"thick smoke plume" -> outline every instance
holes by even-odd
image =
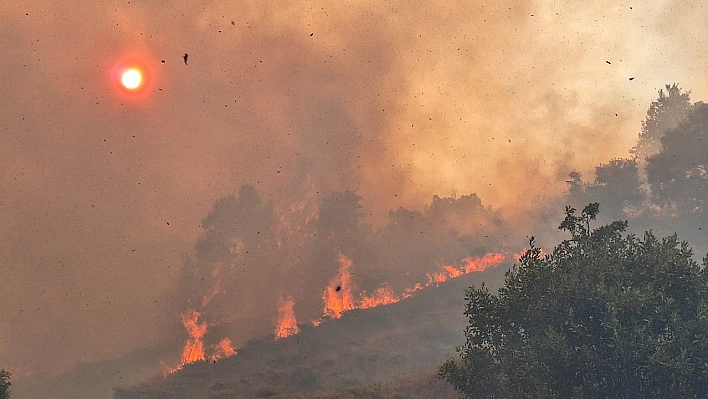
[[[370,292],[387,280],[394,291],[423,277],[441,262],[458,262],[466,256],[513,249],[515,237],[523,238],[547,201],[563,192],[569,171],[591,172],[596,164],[625,156],[634,143],[647,106],[665,82],[679,81],[698,98],[706,98],[704,46],[699,40],[706,10],[683,2],[595,3],[528,1],[446,1],[417,5],[402,1],[251,2],[247,1],[55,2],[38,0],[7,2],[0,10],[0,71],[6,94],[0,100],[0,277],[0,366],[16,370],[18,390],[24,375],[55,375],[78,363],[116,356],[132,349],[184,338],[178,311],[203,307],[208,322],[246,326],[232,333],[237,340],[272,328],[279,295],[292,295],[303,318],[316,317],[323,289],[337,272],[339,252],[351,258],[357,284]],[[127,54],[138,54],[150,70],[150,90],[138,99],[124,95],[110,79],[110,70]]]
[[[232,324],[234,329],[247,327],[254,330],[231,330],[230,335],[242,338],[254,333],[266,334],[272,330],[283,294],[295,299],[297,313],[306,321],[318,319],[323,313],[323,292],[327,286],[329,297],[340,291],[346,297],[352,297],[354,288],[372,294],[385,283],[386,290],[399,296],[417,285],[427,284],[439,267],[461,268],[466,258],[481,257],[490,252],[500,253],[519,250],[525,242],[509,232],[513,230],[500,214],[484,206],[476,195],[448,198],[435,197],[421,212],[403,208],[390,212],[387,224],[378,230],[364,222],[360,197],[351,191],[334,193],[320,202],[306,206],[289,205],[282,208],[264,201],[252,186],[246,185],[236,195],[221,199],[202,223],[206,232],[196,245],[194,255],[186,259],[179,292],[184,295],[183,307],[197,309],[211,325]],[[354,309],[355,303],[351,302],[324,314],[338,317],[341,310]]]

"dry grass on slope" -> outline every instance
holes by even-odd
[[[389,383],[381,384],[373,384],[368,386],[335,390],[330,392],[323,392],[307,394],[302,394],[278,396],[271,396],[270,399],[458,399],[459,395],[449,384],[433,375],[424,375],[416,377],[402,378]]]

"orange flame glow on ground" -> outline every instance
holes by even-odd
[[[355,309],[365,309],[395,303],[412,295],[416,292],[434,284],[438,284],[466,274],[483,271],[504,261],[506,256],[502,253],[488,253],[481,257],[468,257],[462,260],[462,264],[458,267],[447,265],[440,265],[440,272],[426,275],[428,280],[425,285],[419,283],[404,290],[400,296],[396,296],[392,291],[389,285],[385,283],[371,295],[362,292],[356,302],[353,293],[355,287],[351,280],[351,273],[352,261],[340,252],[339,257],[340,268],[338,275],[333,278],[323,294],[324,309],[323,316],[331,318],[340,318],[342,313]],[[323,320],[313,321],[314,326],[319,325]]]
[[[340,252],[339,257],[340,266],[338,275],[331,280],[329,285],[324,292],[323,296],[324,308],[324,315],[331,318],[340,318],[342,313],[354,309],[358,307],[354,304],[352,293],[352,286],[350,269],[353,262]]]
[[[468,257],[463,260],[463,268],[464,274],[475,272],[481,272],[485,270],[494,265],[496,265],[504,261],[505,255],[501,253],[486,253],[482,258],[478,258]]]
[[[187,309],[181,313],[182,322],[189,335],[189,337],[185,345],[179,367],[183,366],[183,365],[205,360],[203,338],[207,331],[207,324],[204,322],[200,323],[198,318],[202,315],[194,309]]]
[[[300,332],[295,315],[294,310],[295,301],[291,296],[286,299],[280,296],[278,303],[278,319],[275,331],[275,338],[279,339],[294,335]]]
[[[180,362],[175,368],[165,367],[164,376],[172,374],[183,368],[185,365],[207,360],[206,358],[203,339],[207,332],[208,326],[207,322],[200,322],[201,313],[193,309],[186,309],[181,314],[181,320],[189,336],[184,346]],[[230,338],[223,338],[218,344],[214,346],[214,351],[209,357],[209,361],[215,362],[220,359],[235,355],[237,352],[232,346]]]
[[[389,285],[385,283],[371,294],[364,292],[354,295],[356,288],[352,279],[352,260],[340,253],[339,258],[339,273],[330,282],[323,293],[324,310],[322,315],[326,318],[339,319],[343,313],[355,309],[364,309],[396,303],[431,285],[440,283],[470,273],[483,271],[506,260],[503,253],[489,253],[481,257],[466,257],[459,266],[441,265],[439,272],[427,275],[428,281],[424,284],[418,283],[404,290],[401,295],[395,295]],[[179,365],[173,368],[165,368],[165,376],[174,373],[188,364],[207,360],[203,340],[207,332],[208,324],[200,319],[202,315],[198,310],[187,309],[181,313],[181,320],[189,336],[185,344]],[[295,300],[289,295],[287,298],[280,297],[278,303],[278,318],[274,338],[279,339],[300,333],[294,311]],[[237,354],[229,338],[223,338],[217,345],[213,346],[213,353],[207,358],[211,363]],[[323,319],[311,322],[316,326],[322,323]],[[202,302],[207,304],[212,295],[208,295]]]
[[[229,338],[225,337],[214,347],[214,352],[209,358],[210,362],[215,362],[221,359],[232,356],[237,354],[237,351],[232,347],[232,342]]]
[[[501,253],[488,253],[481,257],[467,257],[462,260],[462,265],[457,267],[446,265],[440,266],[441,271],[437,273],[427,275],[428,279],[426,287],[434,284],[438,284],[463,275],[475,272],[481,272],[494,265],[501,263],[505,259],[505,255]],[[417,291],[415,288],[412,292]]]
[[[385,284],[379,288],[370,296],[363,294],[361,296],[361,301],[358,308],[364,309],[369,308],[395,303],[401,299],[394,295],[389,285]]]
[[[295,301],[290,295],[287,299],[279,298],[278,301],[278,323],[275,329],[275,339],[279,339],[291,336],[300,332],[300,329],[297,325],[297,320],[295,317]]]

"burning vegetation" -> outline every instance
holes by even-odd
[[[205,361],[203,338],[207,331],[207,324],[204,322],[199,322],[200,313],[192,309],[188,309],[183,311],[181,317],[182,322],[189,336],[184,348],[179,368],[185,364],[193,363],[197,361]]]
[[[289,336],[297,334],[300,332],[295,315],[294,310],[295,303],[293,298],[290,296],[285,299],[279,297],[278,306],[278,318],[275,333],[275,338],[278,339],[285,338]]]
[[[339,319],[347,311],[370,308],[395,303],[422,289],[468,273],[484,270],[503,261],[508,250],[493,238],[503,234],[504,224],[499,213],[483,205],[476,195],[449,198],[433,197],[432,203],[419,212],[401,208],[390,213],[388,222],[376,229],[364,221],[360,197],[351,191],[338,192],[323,198],[313,194],[316,190],[313,183],[308,191],[298,191],[296,200],[273,203],[264,201],[253,186],[244,185],[237,196],[229,196],[216,202],[213,211],[201,221],[205,233],[196,244],[193,254],[185,258],[180,290],[183,295],[181,319],[188,337],[179,364],[167,370],[168,375],[190,363],[218,360],[236,354],[232,340],[238,344],[248,337],[234,329],[247,324],[235,325],[234,321],[249,319],[253,321],[247,326],[261,335],[271,331],[277,340],[299,333],[298,319],[311,321],[316,325],[327,319]],[[204,344],[225,337],[218,345]],[[268,319],[276,321],[265,330]],[[270,313],[273,317],[253,317]]]
[[[210,348],[213,353],[206,355],[203,340],[208,330],[202,315],[209,314],[211,320],[236,320],[254,314],[274,314],[275,326],[268,326],[277,340],[299,333],[295,308],[302,320],[311,320],[315,327],[327,319],[337,319],[347,312],[395,303],[422,289],[466,274],[483,271],[504,261],[512,248],[522,246],[526,239],[502,212],[482,205],[481,200],[474,194],[458,197],[435,197],[421,212],[400,208],[389,213],[387,222],[375,229],[364,221],[359,196],[352,191],[336,192],[322,198],[315,194],[315,184],[308,181],[309,189],[299,192],[297,201],[264,202],[254,187],[244,185],[238,195],[220,199],[203,222],[204,234],[195,247],[194,255],[186,259],[181,291],[187,295],[182,321],[188,336],[180,363],[171,373],[192,362],[213,361],[237,354],[228,337]],[[609,219],[633,218],[638,230],[658,220],[670,228],[696,227],[688,239],[706,238],[701,224],[707,219],[704,215],[708,170],[702,154],[708,109],[704,103],[691,104],[687,94],[674,85],[661,92],[659,100],[651,105],[633,159],[615,159],[596,168],[594,182],[584,182],[580,173],[571,172],[567,194],[558,200],[573,205],[595,201],[601,202]],[[544,222],[539,219],[532,222],[544,229]],[[551,233],[539,243],[554,240]],[[669,160],[687,158],[679,165]]]
[[[188,335],[188,338],[183,349],[181,359],[178,365],[174,367],[164,367],[163,373],[165,376],[176,372],[183,368],[185,365],[207,360],[203,339],[207,332],[208,326],[205,321],[200,321],[201,313],[193,309],[186,309],[181,314],[181,321]],[[214,362],[227,357],[235,355],[238,352],[232,347],[232,343],[229,338],[225,337],[212,348],[212,352],[208,357],[209,361]]]
[[[337,276],[331,280],[329,285],[325,290],[322,298],[324,305],[324,316],[334,318],[340,318],[344,312],[357,308],[352,293],[353,286],[351,280],[351,273],[352,261],[348,258],[340,253],[339,258],[340,267]]]
[[[358,293],[352,278],[353,261],[340,252],[339,257],[339,271],[325,289],[322,298],[324,307],[323,318],[311,321],[314,326],[320,325],[324,318],[339,319],[345,312],[357,309],[366,309],[396,303],[422,289],[470,273],[483,271],[504,261],[506,256],[501,253],[489,253],[479,258],[468,257],[463,260],[462,265],[457,267],[446,265],[440,266],[441,272],[427,275],[427,281],[424,285],[419,283],[407,288],[399,295],[394,294],[389,284],[385,283],[370,294],[363,291]],[[175,367],[166,369],[164,374],[169,375],[181,369],[188,364],[207,360],[203,340],[208,328],[207,322],[200,321],[201,313],[192,309],[187,309],[181,313],[182,323],[189,337],[184,346],[180,363]],[[274,333],[275,339],[281,339],[300,333],[294,310],[295,302],[292,296],[278,298],[277,306],[278,316]],[[230,339],[225,337],[213,349],[212,354],[207,357],[211,363],[237,354]]]
[[[203,222],[204,233],[191,254],[185,258],[180,290],[183,294],[180,317],[187,336],[179,363],[173,367],[165,367],[165,375],[173,374],[191,363],[217,361],[237,354],[233,340],[239,345],[247,336],[220,331],[221,325],[256,315],[270,324],[256,333],[272,332],[275,339],[283,339],[300,333],[297,316],[317,326],[329,319],[339,319],[347,312],[397,303],[421,290],[470,273],[482,272],[511,258],[520,261],[520,254],[510,255],[526,237],[520,235],[531,228],[518,229],[517,221],[500,211],[484,206],[476,195],[433,197],[432,202],[419,211],[401,208],[390,212],[386,221],[375,228],[364,219],[360,196],[350,190],[315,196],[316,186],[310,182],[310,189],[298,193],[298,200],[264,201],[254,187],[245,184],[238,194],[220,199]],[[567,194],[557,201],[575,206],[592,201],[600,201],[610,220],[631,218],[637,229],[654,228],[681,232],[700,252],[705,249],[700,243],[708,242],[708,215],[704,211],[708,194],[708,164],[705,159],[708,148],[708,106],[702,103],[690,104],[687,95],[675,86],[667,86],[667,90],[650,109],[635,154],[644,154],[631,159],[614,159],[595,168],[595,179],[587,183],[577,171],[569,175]],[[663,125],[660,121],[663,111],[680,116]],[[543,226],[543,217],[532,221]]]
[[[356,289],[351,277],[352,261],[340,253],[339,258],[340,266],[338,275],[330,281],[323,294],[324,309],[323,313],[324,317],[333,318],[340,318],[343,313],[355,309],[363,309],[396,303],[410,296],[415,292],[424,288],[473,272],[481,272],[504,261],[505,255],[501,253],[489,253],[480,258],[466,257],[461,267],[457,267],[445,265],[440,266],[441,271],[433,274],[427,274],[427,281],[424,285],[419,283],[404,289],[401,295],[395,295],[387,282],[370,294],[362,292],[357,295],[353,293]],[[321,320],[314,322],[318,324]]]
[[[319,326],[325,318],[338,319],[346,312],[356,309],[366,309],[396,303],[410,296],[417,291],[469,273],[481,272],[504,261],[506,256],[501,253],[489,253],[480,258],[470,257],[464,258],[460,266],[441,265],[439,273],[427,274],[427,280],[425,284],[418,283],[403,290],[402,294],[396,296],[387,282],[369,294],[364,291],[358,292],[352,278],[353,272],[353,261],[339,252],[339,270],[337,275],[331,279],[322,296],[323,306],[323,317],[312,321],[313,326]],[[188,364],[207,360],[205,353],[203,339],[207,331],[207,323],[200,320],[201,314],[194,309],[187,309],[181,313],[182,322],[189,337],[184,347],[180,363],[175,368],[166,368],[165,375],[172,374]],[[274,333],[275,339],[282,339],[300,333],[294,310],[295,302],[292,296],[284,297],[280,296],[277,303],[278,316]],[[213,349],[213,353],[207,357],[209,361],[214,362],[237,354],[229,338],[223,338]]]

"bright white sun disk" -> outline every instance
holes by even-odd
[[[128,89],[135,89],[139,87],[141,83],[142,79],[141,73],[135,69],[129,69],[122,74],[121,81],[124,86]]]

